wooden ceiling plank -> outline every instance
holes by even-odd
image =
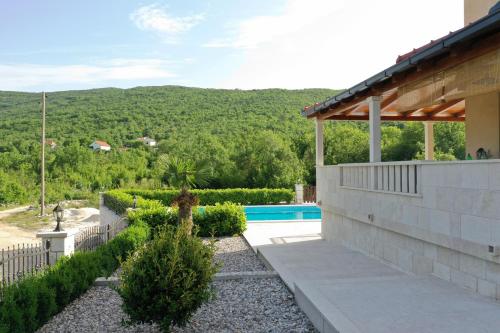
[[[374,86],[373,89],[380,92],[385,92],[421,78],[427,77],[444,70],[458,65],[497,49],[500,44],[500,32],[499,32],[474,44],[474,47],[468,47],[465,44],[460,51],[463,52],[460,57],[455,57],[447,56],[433,62],[429,67],[425,66],[418,72],[416,68],[406,74],[394,75],[391,80],[386,80]],[[349,105],[356,105],[363,101],[368,97],[375,95],[371,89],[367,89],[366,91],[362,92],[357,96],[341,107],[347,110]]]

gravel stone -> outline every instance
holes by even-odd
[[[309,320],[296,304],[293,296],[279,278],[270,279],[252,279],[217,281],[213,283],[217,293],[216,299],[201,306],[186,327],[182,328],[174,327],[172,333],[203,332],[256,332],[316,332]]]
[[[248,245],[242,237],[226,237],[222,238],[218,238],[216,242],[217,252],[216,250],[215,261],[224,264],[219,271],[222,272],[233,272],[256,271],[260,271],[269,270],[259,259],[253,250]]]
[[[104,332],[136,332],[155,333],[160,332],[159,326],[152,324],[144,324],[129,326],[122,324],[130,318],[121,310],[122,300],[118,293],[114,289],[107,287],[91,287],[86,293],[66,307],[62,312],[55,316],[37,332],[42,333],[50,333],[59,332],[63,333]]]
[[[293,296],[280,279],[276,277],[270,278],[248,278],[237,280],[219,280],[212,283],[216,295],[213,300],[201,306],[185,328],[173,327],[171,331],[175,333],[200,332],[214,332],[218,333],[235,332],[247,332],[251,333],[264,332],[288,333],[301,332],[317,332],[309,320],[296,304]],[[66,332],[76,333],[99,332],[135,332],[156,333],[160,332],[159,325],[147,323],[130,325],[125,324],[129,318],[122,310],[122,300],[117,291],[109,287],[92,287],[86,293],[66,307],[62,312],[55,316],[37,332],[39,333]],[[262,271],[267,270],[244,240],[238,236],[231,238],[220,238],[217,243],[217,260],[222,261],[224,265],[222,272]]]

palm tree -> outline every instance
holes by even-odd
[[[179,224],[186,222],[188,225],[188,230],[191,234],[193,224],[192,215],[192,207],[197,205],[199,201],[197,196],[196,196],[188,191],[194,187],[207,185],[211,172],[211,170],[205,162],[201,162],[195,163],[190,160],[182,160],[178,158],[171,158],[166,162],[165,178],[169,186],[181,189],[180,190],[180,194],[175,198],[174,203],[179,207]]]

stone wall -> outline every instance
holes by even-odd
[[[100,202],[99,206],[100,216],[100,224],[101,226],[105,226],[117,221],[121,219],[120,215],[117,214],[106,206],[104,204],[102,195],[100,195]]]
[[[500,243],[500,160],[482,161],[442,162],[423,162],[421,166],[420,191],[419,195],[407,195],[400,193],[388,193],[343,187],[340,182],[340,166],[317,167],[318,197],[323,211],[322,235],[327,240],[340,242],[408,272],[416,274],[431,274],[490,297],[500,298],[500,257],[489,254],[489,246],[494,246],[497,251]]]

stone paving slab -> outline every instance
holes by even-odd
[[[441,332],[445,333],[476,332],[500,332],[500,304],[434,277],[399,276],[397,277],[333,280],[329,282],[311,283],[300,281],[296,283],[296,298],[299,305],[321,332],[367,332],[380,333],[391,332],[422,333]]]
[[[295,282],[302,280],[320,282],[335,279],[372,277],[391,276],[404,276],[404,273],[381,263],[378,261],[363,254],[340,245],[334,245],[323,240],[316,240],[290,244],[258,246],[257,251],[273,269],[277,271],[288,287],[293,291]]]
[[[500,332],[500,303],[431,276],[417,276],[407,274],[359,252],[340,245],[322,240],[309,241],[305,236],[300,243],[255,245],[257,251],[280,276],[295,294],[296,301],[320,332],[372,332],[376,333],[395,332],[413,333],[420,332],[458,333],[463,332]],[[251,245],[253,240],[247,238]]]
[[[247,222],[247,229],[244,233],[245,238],[253,249],[256,251],[258,246],[266,245],[291,243],[300,241],[321,239],[321,222]]]

